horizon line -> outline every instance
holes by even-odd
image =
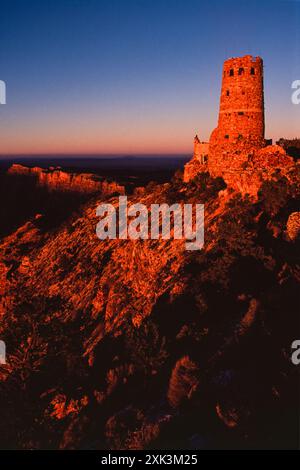
[[[96,157],[101,158],[130,158],[153,157],[159,157],[163,156],[168,157],[172,157],[176,156],[181,157],[188,157],[192,155],[192,152],[170,153],[160,152],[162,153],[130,153],[126,154],[122,153],[107,154],[97,153],[39,153],[25,154],[21,153],[3,154],[0,153],[0,159],[16,157],[22,158],[39,157],[50,157],[83,158],[81,157],[94,158]]]

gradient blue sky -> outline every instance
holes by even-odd
[[[263,56],[265,66],[266,137],[277,138],[281,136],[292,137],[300,134],[300,105],[296,106],[291,103],[291,82],[300,78],[300,1],[294,0],[110,0],[0,0],[0,79],[7,83],[7,104],[0,107],[0,154],[53,153],[151,154],[156,153],[190,153],[195,132],[205,141],[217,122],[222,63],[228,57],[250,54]]]

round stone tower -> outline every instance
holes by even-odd
[[[258,57],[254,58],[248,55],[248,56],[226,60],[223,67],[222,84],[218,128],[222,134],[221,138],[231,141],[243,138],[260,143],[264,140],[264,104],[263,81],[263,63],[262,59]]]
[[[224,63],[222,77],[222,83],[218,124],[217,128],[213,131],[210,138],[209,155],[209,164],[213,170],[220,166],[235,166],[244,158],[246,153],[253,149],[263,147],[265,143],[264,136],[264,103],[263,80],[263,60],[259,57],[254,57],[248,55],[243,57],[227,59]]]

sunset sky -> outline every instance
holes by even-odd
[[[300,2],[295,0],[126,0],[0,0],[0,79],[5,81],[7,86],[7,105],[0,105],[0,154],[95,153],[100,154],[160,154],[191,153],[194,134],[197,132],[201,140],[206,140],[217,123],[222,64],[226,58],[248,54],[259,55],[264,59],[265,77],[266,137],[272,138],[300,136],[300,107],[291,103],[291,83],[300,77]]]

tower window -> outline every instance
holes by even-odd
[[[238,74],[240,75],[244,74],[244,68],[239,68]]]
[[[255,71],[254,67],[251,67],[250,73],[251,75],[255,75]]]
[[[225,139],[229,139],[229,135],[225,135]]]
[[[234,70],[232,69],[230,69],[229,75],[232,76],[234,75]]]
[[[227,90],[226,93],[227,96],[231,95],[230,94],[229,90]]]

